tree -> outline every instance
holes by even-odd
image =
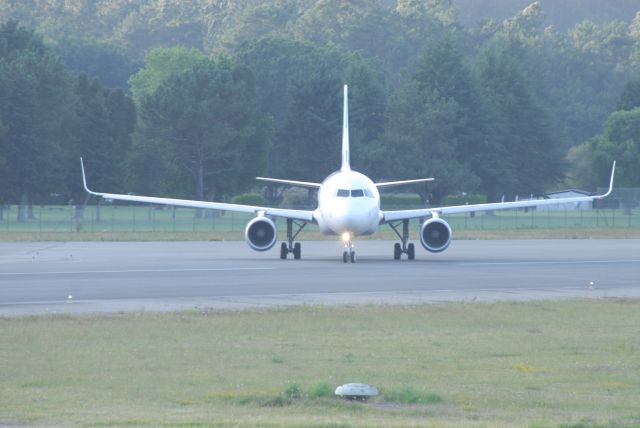
[[[8,199],[21,202],[18,212],[18,221],[25,221],[27,214],[25,207],[31,208],[35,199],[61,189],[61,151],[72,104],[69,91],[70,81],[60,62],[34,33],[22,27],[17,22],[11,21],[0,26],[0,71],[3,75],[5,101],[2,116],[2,144],[5,161],[3,191]],[[28,216],[34,215],[29,208]]]
[[[605,182],[609,174],[612,160],[617,160],[619,165],[616,182],[619,187],[638,187],[640,183],[640,169],[636,166],[640,165],[640,107],[627,111],[622,110],[612,113],[606,123],[603,136],[592,140],[590,144],[590,154],[595,175],[599,179],[599,183]]]
[[[619,100],[617,110],[631,110],[637,107],[640,107],[640,77],[636,77],[635,79],[631,79],[626,83]]]
[[[55,48],[60,55],[68,71],[75,74],[84,73],[100,80],[102,86],[109,88],[115,88],[128,89],[128,79],[141,66],[127,57],[123,49],[119,47],[92,39],[83,39],[76,37],[68,36],[56,43]]]
[[[413,76],[421,91],[437,93],[439,98],[452,101],[456,104],[455,117],[452,122],[455,145],[455,155],[459,163],[469,169],[469,173],[480,179],[480,188],[492,200],[498,197],[498,190],[508,173],[504,160],[507,154],[504,142],[496,128],[497,114],[494,105],[487,101],[487,95],[483,93],[477,77],[469,70],[461,52],[451,36],[428,44],[418,62]]]
[[[319,64],[318,68],[309,76],[305,80],[294,82],[290,90],[290,106],[286,121],[280,135],[281,142],[282,158],[287,160],[282,164],[284,176],[318,182],[328,176],[327,161],[335,160],[335,165],[339,165],[340,153],[340,145],[342,110],[341,95],[342,81],[333,67],[327,67],[327,64]]]
[[[312,173],[319,181],[330,172],[319,156],[313,156],[314,151],[319,150],[339,159],[341,123],[341,89],[344,82],[350,86],[350,114],[352,150],[354,167],[364,171],[377,172],[376,159],[384,124],[383,116],[386,104],[386,91],[381,64],[356,54],[348,54],[337,48],[320,47],[310,43],[270,37],[242,45],[237,55],[237,62],[254,71],[256,90],[261,111],[269,113],[273,118],[275,137],[268,159],[267,174],[274,177],[290,177],[293,173],[298,179],[309,180]],[[279,203],[284,187],[269,185],[266,189],[269,203]]]
[[[164,82],[173,75],[182,73],[192,69],[199,65],[206,64],[208,61],[207,57],[200,51],[194,48],[188,48],[181,46],[176,46],[169,48],[158,48],[151,50],[145,55],[144,62],[144,67],[135,74],[130,77],[129,84],[134,101],[139,105],[143,97],[150,95]]]
[[[545,19],[545,14],[541,6],[539,1],[535,1],[511,18],[504,21],[503,30],[508,34],[518,37],[528,37],[535,36],[541,27]]]
[[[205,50],[214,52],[224,48],[227,52],[237,52],[240,46],[265,38],[281,37],[287,35],[288,27],[293,24],[298,17],[302,2],[298,0],[257,1],[255,5],[248,5],[244,3],[245,7],[231,13],[228,17],[220,19],[220,13],[211,13],[219,19],[212,18],[210,22],[228,26],[226,31],[209,31],[204,42]],[[291,36],[286,38],[292,40]]]
[[[387,99],[385,79],[382,69],[377,61],[368,60],[355,55],[349,58],[347,67],[345,71],[345,80],[349,85],[349,108],[351,164],[353,168],[371,177],[383,177],[384,165],[387,161],[383,151],[384,139],[385,113],[387,106]]]
[[[112,192],[123,192],[126,175],[126,160],[132,144],[131,136],[135,125],[135,109],[132,99],[124,94],[121,89],[104,89],[98,79],[91,80],[82,72],[75,81],[74,90],[77,100],[74,127],[66,152],[67,158],[66,179],[71,198],[76,204],[76,218],[82,218],[84,206],[88,198],[78,178],[78,158],[82,156],[86,165],[88,177],[93,186],[100,189],[107,189]],[[96,221],[100,220],[99,208],[96,212]]]
[[[161,192],[181,192],[185,185],[185,177],[181,176],[176,165],[170,163],[166,152],[170,151],[166,146],[166,142],[161,139],[152,139],[149,132],[143,131],[149,127],[143,123],[144,115],[138,115],[136,125],[136,131],[132,149],[129,154],[129,178],[132,188],[141,193],[146,194]],[[150,50],[146,55],[144,59],[145,66],[129,78],[129,83],[133,99],[139,111],[143,100],[150,96],[164,83],[172,76],[179,75],[209,62],[206,56],[200,50],[179,46],[169,48],[158,48]]]
[[[612,161],[617,160],[616,181],[616,187],[638,187],[640,183],[640,172],[637,167],[640,163],[640,106],[634,108],[622,109],[611,114],[607,120],[602,134],[592,138],[583,144],[576,146],[569,151],[569,156],[572,163],[571,173],[573,178],[578,185],[592,189],[608,181]],[[631,98],[622,97],[622,100],[630,100]]]
[[[498,39],[481,53],[478,64],[481,80],[488,98],[499,114],[494,125],[503,138],[504,150],[507,155],[506,160],[509,174],[503,179],[501,190],[508,194],[543,194],[549,186],[558,181],[562,176],[563,169],[562,152],[562,145],[557,143],[547,113],[539,101],[534,95],[530,85],[519,65],[518,56],[511,52],[519,47],[508,40]]]
[[[394,176],[386,177],[390,179],[400,179],[408,177],[435,177],[436,181],[417,189],[423,203],[439,204],[443,197],[454,192],[473,191],[478,184],[478,180],[460,162],[457,155],[458,143],[455,129],[459,114],[459,107],[455,99],[442,97],[436,88],[421,88],[419,81],[410,81],[392,97],[388,107],[385,139],[386,155],[390,159],[388,173],[402,174],[402,177]]]
[[[193,192],[198,200],[213,200],[221,195],[227,195],[242,188],[264,169],[267,148],[271,137],[271,129],[268,118],[258,112],[251,72],[235,66],[231,60],[221,57],[216,60],[197,65],[191,69],[179,74],[174,74],[165,81],[152,93],[141,100],[140,115],[142,119],[141,128],[136,137],[161,152],[171,163],[176,165],[178,174],[189,176],[193,184]]]
[[[338,95],[333,101],[325,101],[330,105],[336,103],[340,104],[342,83],[348,83],[352,91],[352,98],[350,107],[354,132],[352,139],[355,150],[365,151],[366,144],[377,139],[382,132],[383,123],[382,118],[386,102],[386,98],[383,73],[379,64],[355,54],[346,54],[335,48],[323,48],[307,42],[301,42],[278,38],[265,38],[242,46],[236,57],[237,62],[254,71],[256,88],[261,110],[269,113],[273,117],[276,135],[275,142],[269,161],[268,174],[281,177],[285,165],[291,163],[288,154],[292,146],[301,144],[297,141],[291,141],[284,135],[285,127],[292,129],[294,120],[315,102],[313,98],[308,99],[309,106],[305,107],[305,101],[296,99],[305,84],[318,85],[327,78],[330,82],[320,84],[328,89],[328,85],[335,85],[330,91],[331,96]],[[341,106],[336,111],[326,112],[334,119],[339,119]],[[330,132],[340,132],[340,124],[337,129]],[[330,95],[318,95],[324,98]]]

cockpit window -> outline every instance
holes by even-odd
[[[365,196],[369,198],[373,198],[373,195],[369,189],[363,189]]]
[[[338,197],[349,197],[349,190],[345,189],[338,189],[337,194]]]
[[[351,196],[354,197],[364,197],[364,193],[363,189],[354,189],[352,190],[351,191]]]

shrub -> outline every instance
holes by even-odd
[[[232,198],[232,203],[246,205],[263,206],[265,205],[265,201],[262,195],[255,193],[242,193],[244,194],[237,195]]]
[[[381,194],[381,205],[387,208],[394,208],[398,209],[409,208],[418,208],[422,206],[421,200],[419,196],[415,194]]]
[[[321,398],[328,397],[332,396],[333,391],[328,383],[324,381],[318,383],[312,387],[309,393],[309,398]]]
[[[310,208],[314,205],[316,201],[312,198],[310,198],[309,191],[306,189],[296,188],[292,188],[287,190],[283,194],[283,200],[281,206],[291,208]]]
[[[289,399],[297,399],[302,397],[302,393],[301,389],[299,385],[295,383],[293,383],[288,386],[285,391],[284,395]]]

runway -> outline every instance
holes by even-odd
[[[358,262],[345,264],[341,261],[342,245],[334,241],[302,242],[302,260],[280,260],[278,246],[263,254],[253,251],[243,242],[138,242],[0,243],[0,315],[137,311],[159,311],[214,308],[274,307],[297,304],[323,305],[380,303],[403,304],[449,301],[479,301],[606,297],[640,297],[640,240],[532,240],[510,241],[454,241],[448,250],[440,254],[427,253],[417,242],[415,261],[392,259],[393,241],[362,240],[356,243]]]

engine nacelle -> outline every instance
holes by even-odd
[[[420,240],[423,247],[430,252],[438,253],[447,249],[451,241],[452,235],[452,231],[447,222],[439,218],[431,218],[423,223],[420,232]]]
[[[272,248],[275,244],[277,240],[277,231],[275,223],[270,219],[266,217],[256,217],[248,223],[245,229],[245,238],[249,246],[256,251],[266,251]]]

